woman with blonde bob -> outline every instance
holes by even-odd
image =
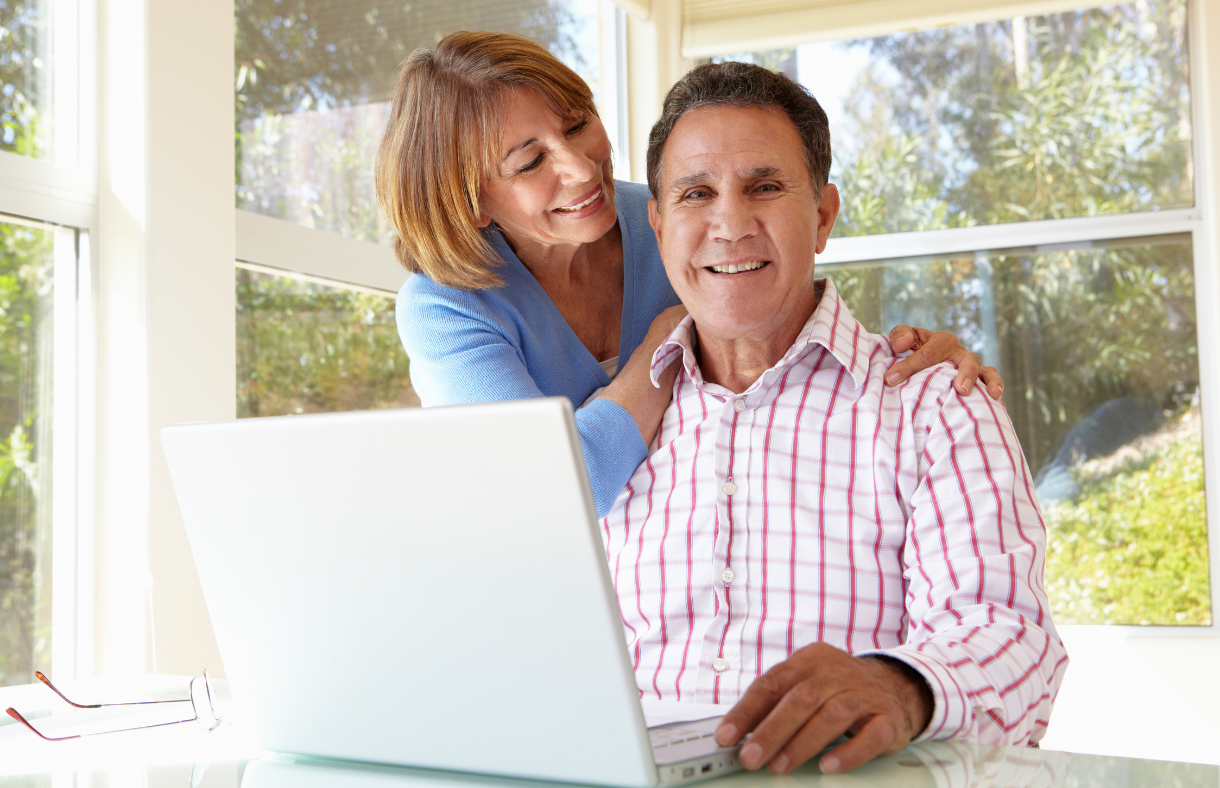
[[[685,314],[665,275],[647,215],[648,187],[612,179],[610,142],[598,116],[589,86],[547,50],[524,37],[490,32],[459,32],[442,37],[434,47],[417,50],[402,65],[388,126],[377,157],[376,180],[380,208],[396,229],[396,257],[413,273],[397,296],[397,320],[415,388],[427,406],[566,395],[577,409],[576,420],[599,515],[605,514],[647,453],[669,401],[678,365],[670,365],[657,388],[649,378],[652,354]],[[958,387],[967,392],[981,371],[978,357],[959,346],[952,334],[898,326],[890,336],[896,350],[922,344],[923,350],[895,367],[902,378],[947,358],[960,366]],[[998,397],[998,375],[988,380]]]

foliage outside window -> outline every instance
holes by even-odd
[[[51,630],[51,398],[53,233],[8,222],[0,222],[0,449],[0,686],[34,682],[33,670],[49,670]]]
[[[461,30],[493,30],[523,34],[540,41],[584,78],[599,94],[598,0],[481,0],[457,4],[435,0],[407,3],[376,0],[237,0],[235,7],[236,44],[235,85],[237,207],[363,240],[391,243],[393,231],[377,213],[372,176],[375,150],[389,116],[389,103],[398,66],[415,48],[431,44],[439,33]]]
[[[1079,244],[1075,248],[995,250],[919,259],[903,258],[826,268],[861,322],[877,331],[901,322],[952,330],[1006,378],[1004,398],[1036,482],[1050,538],[1045,579],[1057,620],[1064,623],[1211,624],[1192,249],[1189,235]],[[1151,211],[1192,206],[1194,186],[1185,0],[1159,0],[721,58],[752,60],[800,79],[828,109],[836,160],[832,175],[843,200],[834,235],[842,237]]]
[[[392,296],[237,269],[237,337],[238,417],[249,417],[416,406],[420,403],[410,384],[408,360],[397,336]]]
[[[52,126],[50,112],[52,101],[49,44],[50,9],[47,0],[0,0],[0,150],[36,158],[50,158],[52,153]]]

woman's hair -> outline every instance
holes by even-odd
[[[395,254],[404,267],[453,288],[485,289],[502,283],[493,269],[501,262],[479,231],[481,187],[498,168],[501,156],[500,116],[505,109],[504,94],[515,88],[534,89],[561,118],[581,114],[597,115],[590,89],[580,77],[540,45],[522,36],[489,32],[456,32],[441,37],[433,47],[417,49],[403,63],[397,83],[389,122],[378,151],[375,174],[379,207],[396,231]]]

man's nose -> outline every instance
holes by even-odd
[[[752,203],[742,194],[722,194],[715,204],[709,228],[709,233],[713,240],[731,242],[735,242],[756,235],[759,231],[757,220],[752,209]]]

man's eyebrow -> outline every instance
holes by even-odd
[[[740,171],[739,176],[748,179],[769,178],[781,174],[780,168],[773,166],[763,166],[761,167],[755,167]]]
[[[711,177],[711,173],[706,171],[699,172],[683,176],[675,180],[670,186],[670,191],[682,191],[690,187],[704,182]]]
[[[532,138],[514,146],[507,151],[505,153],[502,158],[502,162],[508,159],[513,154],[533,144],[538,142],[537,138]]]

